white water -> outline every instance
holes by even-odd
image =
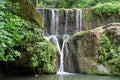
[[[65,36],[64,34],[62,46],[60,49],[60,45],[58,39],[56,35],[46,36],[45,35],[45,40],[46,38],[49,42],[51,39],[52,42],[55,46],[57,50],[57,51],[60,55],[60,66],[57,72],[59,74],[68,74],[70,73],[64,72],[64,61],[63,63],[64,59],[64,51],[65,43],[69,40],[70,36],[66,34]]]
[[[64,61],[63,63],[64,59],[64,51],[65,43],[67,43],[70,37],[69,38],[69,34],[68,36],[67,34],[63,36],[63,42],[62,47],[60,53],[60,66],[58,70],[58,73],[63,72],[64,72]]]
[[[51,23],[50,28],[51,34],[56,34],[54,33],[55,31],[55,13],[53,9],[51,9],[51,13],[52,13],[51,17],[51,21],[50,25]]]
[[[66,18],[61,18],[60,10],[58,9],[39,9],[38,11],[42,16],[45,26],[45,30],[44,34],[45,32],[45,37],[47,40],[52,42],[55,46],[57,50],[57,51],[60,55],[60,65],[57,73],[60,74],[67,74],[67,72],[64,72],[64,49],[65,45],[69,39],[70,37],[67,32],[68,32],[71,25],[68,23],[71,23],[75,21],[76,22],[75,24],[76,30],[73,32],[72,33],[78,32],[82,30],[82,11],[81,9],[77,9],[75,13],[74,12],[72,9],[66,9],[62,12],[64,12],[64,16],[62,13],[63,16],[61,16]],[[75,18],[75,20],[71,22],[68,22],[68,19],[71,19],[69,18],[70,14],[68,17],[69,12],[70,13],[73,12],[71,13],[75,15],[71,17],[75,17],[73,19]],[[61,31],[61,26],[58,25],[62,24],[63,29],[62,27],[63,32],[62,33],[58,31]],[[62,39],[61,45],[60,43],[61,42],[59,42],[61,38],[58,37],[60,37],[63,36]],[[64,23],[60,23],[60,19],[64,19],[61,21],[64,21]],[[58,34],[60,33],[61,35]]]
[[[82,10],[81,9],[77,9],[76,12],[76,32],[82,31]]]
[[[79,28],[79,17],[78,17],[80,13],[79,14],[79,9],[77,9],[76,14],[76,32],[78,32]]]
[[[80,13],[79,17],[81,18],[79,18],[80,24],[80,31],[82,31],[82,11],[83,10],[79,9]]]
[[[64,25],[65,29],[65,34],[67,34],[67,30],[68,22],[68,18],[67,13],[68,15],[68,10],[66,8],[65,13],[65,27]]]
[[[57,36],[53,35],[49,36],[45,36],[44,38],[48,40],[49,42],[52,38],[52,42],[55,46],[59,54],[61,52],[60,47]]]
[[[59,35],[58,31],[59,29],[58,25],[59,27],[59,9],[55,9],[56,13],[55,16],[55,20],[56,32],[55,30],[57,36],[58,35]]]

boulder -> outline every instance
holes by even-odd
[[[43,30],[44,26],[41,16],[40,16],[38,12],[37,14],[37,10],[36,12],[35,7],[26,0],[10,0],[14,3],[18,3],[19,5],[19,9],[13,13],[15,13],[15,14],[22,17],[23,19],[28,20],[33,23],[35,23],[41,27],[39,28],[42,28]]]
[[[92,30],[79,32],[76,34],[72,36],[72,37],[65,46],[67,47],[64,50],[64,67],[65,71],[70,72],[85,73],[102,74],[110,74],[110,69],[108,67],[101,63],[99,63],[98,58],[98,52],[99,46],[100,48],[99,42],[102,37],[102,34],[105,33],[109,35],[111,33],[113,34],[111,35],[113,40],[116,41],[115,35],[119,35],[120,33],[120,23],[110,23],[110,24],[100,27],[96,28]]]

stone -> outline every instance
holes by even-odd
[[[35,7],[26,0],[10,0],[14,3],[19,3],[19,5],[20,9],[16,12],[14,13],[20,16],[26,20],[29,20],[30,22],[35,23],[41,27],[39,28],[42,28],[43,30],[44,26],[43,21],[41,17],[37,12],[35,9]]]
[[[68,72],[74,73],[78,72],[76,73],[86,73],[90,70],[95,74],[100,74],[102,71],[102,74],[110,74],[110,72],[108,68],[102,64],[101,65],[98,61],[98,53],[97,51],[99,47],[99,40],[101,39],[101,35],[104,33],[108,34],[112,33],[113,34],[112,37],[114,37],[120,34],[120,23],[112,23],[108,24],[104,26],[100,27],[87,31],[83,31],[79,32],[76,34],[72,36],[72,37],[65,46],[68,47],[64,49],[64,70]],[[111,38],[115,41],[117,39],[115,38]]]

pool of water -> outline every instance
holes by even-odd
[[[1,75],[0,78],[0,80],[120,80],[120,77],[110,76],[105,76],[91,75],[90,75],[76,74],[58,74],[54,75],[45,75],[37,77],[31,76],[5,76]]]

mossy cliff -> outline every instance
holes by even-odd
[[[25,0],[3,0],[2,2],[1,0],[0,14],[1,20],[0,24],[1,30],[0,32],[4,31],[5,32],[0,35],[0,42],[1,40],[0,47],[0,72],[10,74],[8,73],[19,74],[37,74],[52,73],[56,73],[57,69],[57,57],[56,50],[52,43],[48,42],[45,38],[44,40],[43,29],[43,23],[40,15],[36,12],[34,7]]]
[[[92,9],[88,8],[84,9],[82,9],[82,18],[83,30],[86,30],[84,31],[89,30],[90,30],[100,26],[106,25],[110,23],[116,22],[120,22],[120,17],[119,13],[113,13],[109,16],[108,16],[105,14],[101,14],[101,16],[100,16],[96,14],[94,14],[94,11]]]
[[[14,3],[19,3],[19,5],[20,9],[14,13],[16,14],[27,20],[29,20],[29,21],[37,23],[43,30],[44,26],[41,16],[39,16],[39,15],[36,11],[33,5],[31,4],[26,0],[10,0]]]
[[[89,74],[96,74],[113,75],[120,75],[119,70],[120,72],[120,68],[119,64],[120,60],[119,55],[119,38],[120,34],[119,33],[120,23],[112,23],[105,26],[96,28],[92,30],[87,31],[83,31],[76,34],[68,41],[67,45],[68,49],[66,50],[65,51],[65,60],[64,64],[65,68],[65,71],[72,72],[84,73]]]

